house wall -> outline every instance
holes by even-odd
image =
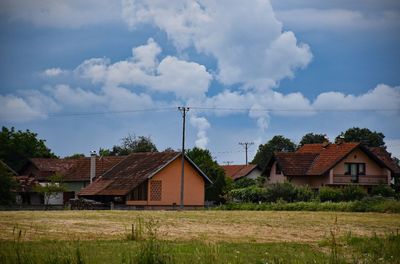
[[[180,206],[181,159],[179,158],[172,162],[149,180],[148,189],[148,201],[137,201],[129,200],[125,203],[128,205],[147,206],[174,206]],[[184,206],[204,206],[205,198],[205,179],[191,166],[189,162],[185,161],[184,170],[185,170],[184,187]],[[152,183],[157,181],[161,181],[161,200],[156,201],[152,200],[151,201],[152,193],[151,189]]]
[[[366,165],[366,175],[387,175],[387,171],[386,168],[383,168],[379,166],[376,162],[368,157],[364,152],[359,149],[357,149],[352,152],[343,160],[339,163],[333,168],[333,175],[337,174],[342,175],[345,173],[345,163],[365,163]]]
[[[261,176],[262,171],[256,168],[247,175],[246,174],[246,178],[252,179],[256,179],[260,176]]]
[[[180,157],[171,163],[161,171],[154,176],[149,180],[148,203],[150,205],[173,205],[174,203],[179,206],[180,202],[181,162]],[[205,197],[205,182],[203,177],[185,160],[184,171],[185,169],[184,188],[184,205],[204,206]],[[161,181],[162,183],[161,201],[151,201],[151,181]]]
[[[285,181],[286,179],[282,172],[281,174],[276,174],[276,166],[277,162],[275,161],[272,166],[269,176],[266,181],[266,184],[281,183]]]
[[[49,198],[48,203],[50,205],[62,205],[63,203],[63,193],[61,192],[57,193],[56,193]],[[41,184],[39,185],[46,186],[47,183],[42,183],[44,182],[38,184]],[[31,200],[31,204],[33,204],[35,203],[32,203],[32,200]],[[31,199],[32,199],[32,197],[31,195]]]

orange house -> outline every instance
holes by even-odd
[[[395,176],[400,175],[400,168],[392,159],[389,153],[384,148],[369,148],[364,146],[359,143],[345,143],[333,144],[326,143],[322,144],[306,144],[301,147],[295,152],[281,152],[275,153],[273,157],[269,162],[264,172],[267,177],[267,184],[280,182],[289,181],[296,185],[308,185],[312,188],[317,189],[325,185],[336,186],[340,186],[352,184],[359,185],[369,189],[373,186],[381,184],[390,185],[394,180]]]
[[[105,202],[111,202],[134,206],[138,208],[167,207],[174,207],[180,205],[181,189],[181,176],[182,162],[180,153],[172,152],[163,152],[159,153],[133,153],[98,178],[91,184],[79,192],[78,196]],[[184,168],[184,206],[195,207],[204,206],[205,198],[205,186],[206,182],[211,182],[207,176],[185,155]]]

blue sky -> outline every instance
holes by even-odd
[[[267,142],[273,135],[282,134],[297,143],[308,132],[325,133],[331,140],[342,131],[354,126],[364,127],[383,132],[389,151],[400,158],[400,42],[400,2],[392,0],[319,1],[315,0],[199,1],[142,1],[136,0],[110,1],[40,1],[5,0],[0,3],[0,125],[35,131],[57,155],[63,156],[111,147],[129,133],[150,136],[160,150],[170,147],[179,149],[181,139],[181,116],[176,107],[183,105],[194,107],[189,111],[187,126],[187,146],[208,148],[219,162],[230,161],[236,163],[244,163],[244,150],[238,143],[245,141],[255,142],[249,153],[251,159],[259,144]],[[124,112],[132,110],[146,110],[137,112]]]

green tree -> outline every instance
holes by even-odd
[[[281,135],[276,135],[278,136],[275,136],[265,144],[260,144],[257,152],[252,162],[253,164],[257,164],[260,168],[264,169],[266,165],[271,158],[274,152],[291,152],[295,151],[296,147],[296,144],[295,144],[289,139]]]
[[[9,205],[15,202],[15,196],[12,190],[16,188],[17,184],[15,179],[6,166],[1,162],[0,163],[0,205]]]
[[[382,147],[386,149],[384,138],[385,137],[383,133],[374,131],[373,132],[367,128],[362,128],[354,127],[349,129],[344,132],[342,132],[336,137],[335,142],[337,142],[341,140],[344,140],[344,142],[360,142],[366,146],[373,147]]]
[[[299,144],[299,146],[303,146],[305,144],[313,144],[324,143],[326,140],[327,142],[326,136],[325,134],[307,133],[302,138]]]
[[[225,187],[226,183],[225,178],[225,174],[224,170],[220,167],[216,161],[212,159],[211,153],[207,150],[201,149],[196,147],[189,150],[188,149],[186,153],[191,160],[208,176],[213,183],[211,184],[207,183],[206,186],[205,198],[209,201],[224,202],[223,195],[223,191]]]
[[[37,134],[30,131],[31,130],[21,131],[20,130],[16,131],[13,126],[10,130],[9,128],[3,127],[0,133],[0,158],[14,170],[18,172],[28,161],[29,158],[55,158],[56,156],[52,153],[50,149],[46,147],[45,140],[39,139],[37,138]]]
[[[50,181],[42,185],[39,185],[35,186],[35,191],[43,195],[44,199],[45,208],[47,208],[48,203],[49,205],[49,200],[53,197],[54,197],[59,193],[65,192],[66,188],[63,183],[63,179],[61,174],[55,174],[49,177]]]
[[[150,137],[143,136],[139,136],[128,134],[129,135],[123,138],[122,139],[122,144],[120,145],[114,145],[112,149],[111,150],[105,149],[100,148],[99,153],[102,156],[118,156],[129,155],[130,153],[151,152],[158,152],[158,151],[155,145],[152,141]]]

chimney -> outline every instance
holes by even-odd
[[[90,182],[91,184],[96,175],[96,160],[97,154],[96,156],[96,151],[91,151],[90,154]]]

